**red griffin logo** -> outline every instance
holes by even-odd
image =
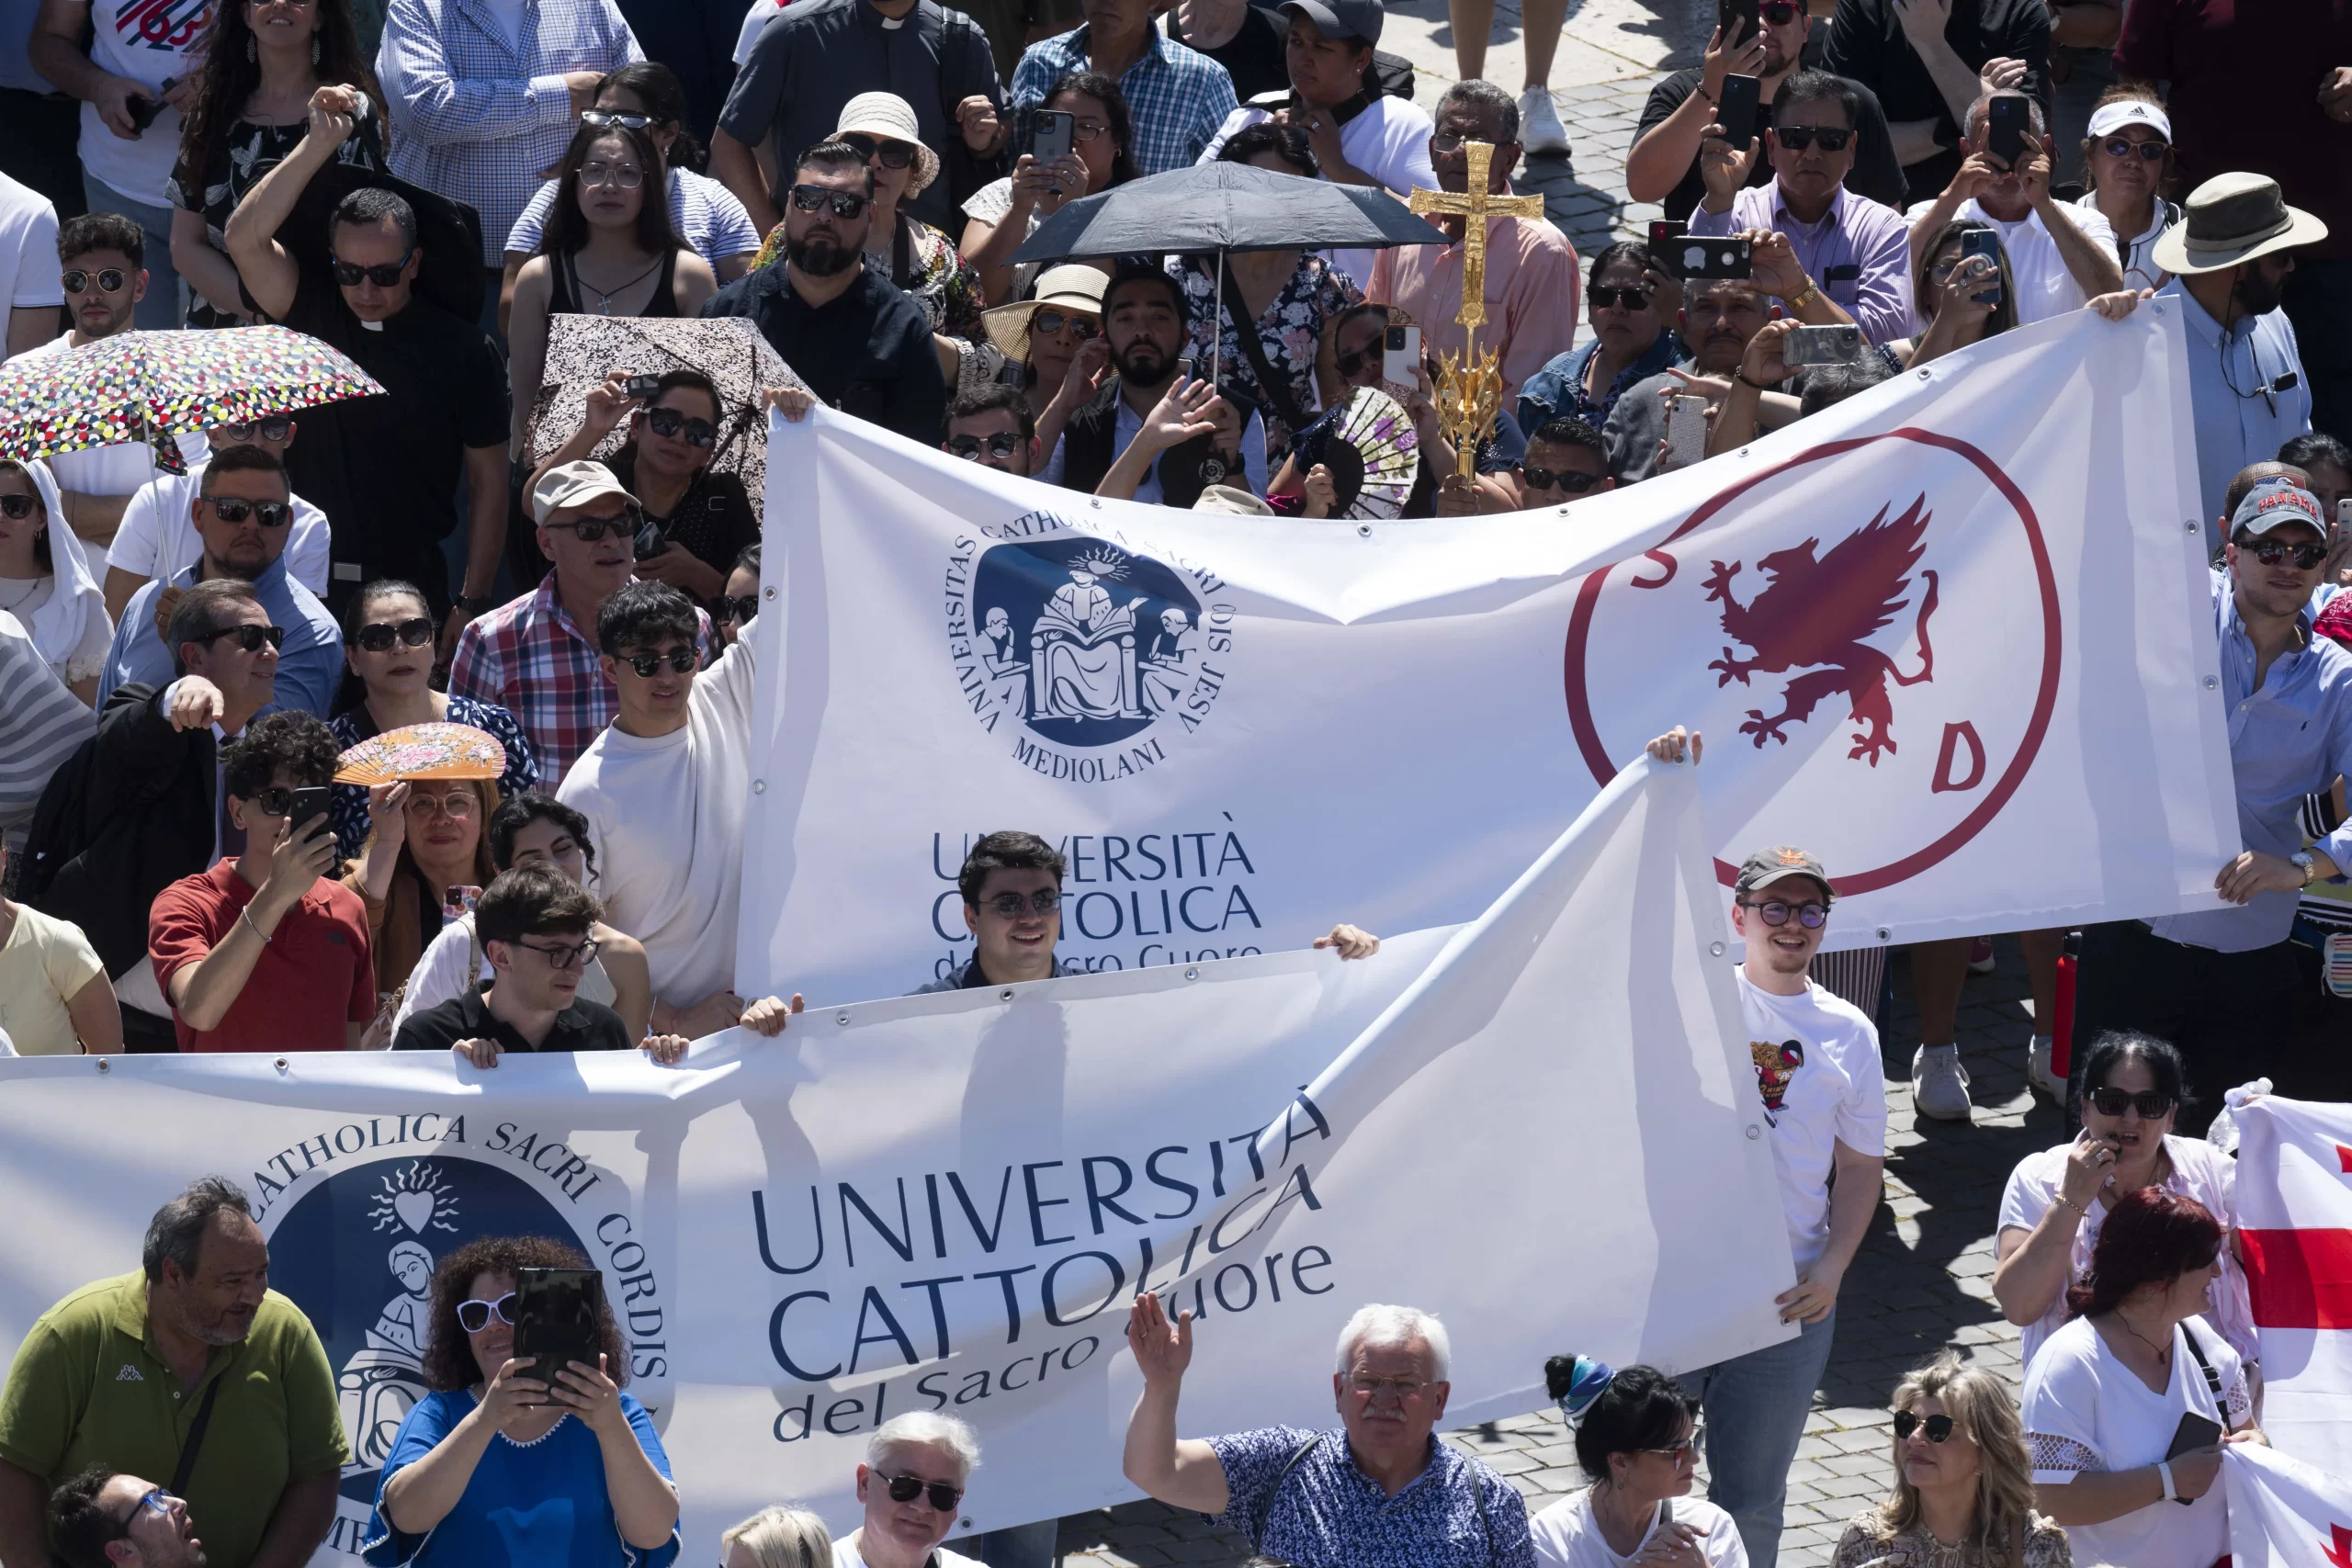
[[[1808,671],[1784,682],[1778,715],[1752,707],[1739,728],[1760,750],[1768,738],[1786,745],[1785,725],[1806,722],[1818,702],[1845,693],[1854,722],[1868,727],[1855,733],[1849,756],[1875,767],[1882,754],[1895,752],[1887,682],[1908,686],[1933,681],[1933,655],[1927,628],[1937,605],[1937,574],[1931,570],[1918,573],[1925,585],[1915,620],[1922,663],[1917,674],[1903,675],[1892,659],[1863,640],[1889,626],[1905,600],[1930,517],[1922,495],[1891,524],[1883,505],[1871,523],[1815,558],[1818,538],[1764,556],[1758,561],[1768,584],[1745,606],[1730,592],[1743,564],[1715,560],[1704,585],[1708,601],[1721,603],[1724,632],[1757,653],[1755,659],[1738,660],[1730,646],[1710,665],[1722,687],[1735,679],[1748,686],[1751,673],[1781,675],[1800,667]]]
[[[1802,1041],[1792,1039],[1776,1044],[1767,1042],[1751,1042],[1751,1054],[1766,1111],[1776,1112],[1783,1108],[1785,1094],[1796,1070],[1804,1064],[1804,1053]]]

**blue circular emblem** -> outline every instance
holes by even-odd
[[[1179,705],[1196,683],[1200,656],[1202,604],[1182,576],[1160,562],[1083,535],[995,544],[976,563],[971,599],[972,624],[989,696],[1035,734],[1063,746],[1089,749],[1114,744],[1145,730]]]

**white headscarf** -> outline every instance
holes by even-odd
[[[28,627],[36,649],[62,682],[67,680],[67,662],[85,641],[92,617],[107,620],[102,586],[85,553],[85,547],[65,516],[61,491],[46,462],[36,459],[22,464],[40,494],[48,520],[47,535],[52,563],[53,585],[46,601],[32,614]]]

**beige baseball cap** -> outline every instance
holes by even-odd
[[[542,474],[532,491],[529,507],[535,523],[545,524],[557,510],[577,507],[604,495],[616,495],[628,502],[635,499],[604,463],[591,460],[577,460],[552,466]]]

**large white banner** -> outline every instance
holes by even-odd
[[[763,667],[781,673],[763,693],[737,989],[800,988],[825,1000],[904,993],[970,956],[953,878],[974,835],[1020,827],[1061,844],[1069,863],[1061,954],[1091,967],[1129,968],[1295,946],[1340,918],[1391,931],[1469,919],[1650,739],[1678,722],[1705,732],[1707,831],[1722,881],[1753,848],[1792,840],[1817,852],[1840,885],[1833,948],[2213,907],[2212,878],[2239,846],[2222,728],[2178,311],[2157,299],[2120,325],[2077,311],[1937,362],[1720,459],[1562,510],[1461,520],[1335,524],[1206,514],[1100,500],[995,473],[827,413],[773,430]]]
[[[2240,1247],[2259,1339],[2265,1388],[2263,1427],[2279,1449],[2335,1475],[2352,1477],[2352,1106],[2263,1097],[2234,1111],[2241,1130],[2236,1186]]]
[[[2225,1487],[2233,1568],[2317,1568],[2324,1563],[2352,1568],[2352,1485],[2334,1474],[2275,1450],[2248,1443],[2225,1448],[2221,1479]]]
[[[1305,952],[869,1003],[800,1015],[778,1042],[716,1036],[673,1069],[630,1055],[514,1056],[485,1073],[436,1055],[34,1058],[0,1062],[0,1190],[38,1223],[0,1235],[0,1348],[11,1353],[40,1312],[88,1279],[133,1268],[151,1212],[197,1173],[225,1172],[251,1187],[273,1250],[273,1283],[312,1317],[337,1373],[356,1454],[326,1561],[348,1562],[398,1420],[422,1391],[415,1344],[427,1325],[427,1259],[489,1233],[570,1236],[601,1268],[629,1341],[635,1393],[655,1410],[685,1499],[689,1560],[709,1562],[723,1526],[778,1499],[817,1506],[838,1532],[855,1522],[852,1476],[872,1429],[896,1413],[944,1408],[978,1427],[987,1452],[967,1503],[978,1529],[1128,1498],[1117,1456],[1138,1382],[1122,1337],[1128,1304],[1146,1288],[1201,1314],[1183,1410],[1188,1433],[1330,1420],[1335,1337],[1358,1305],[1401,1300],[1444,1316],[1454,1346],[1450,1425],[1540,1406],[1545,1356],[1568,1351],[1687,1370],[1785,1337],[1770,1301],[1794,1280],[1691,770],[1641,762],[1611,786],[1477,922],[1395,938],[1367,962]]]

